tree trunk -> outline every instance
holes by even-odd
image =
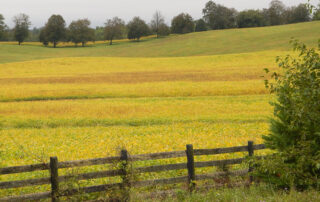
[[[112,40],[111,38],[109,45],[112,45]]]
[[[82,42],[82,47],[86,46],[85,45],[85,42]]]
[[[53,42],[54,48],[56,48],[57,42]]]
[[[18,43],[19,47],[21,44],[21,42],[19,40]]]

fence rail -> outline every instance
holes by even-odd
[[[0,198],[0,201],[16,201],[37,200],[50,198],[54,201],[58,201],[60,196],[70,196],[80,192],[85,193],[99,192],[108,190],[112,188],[117,188],[122,189],[130,187],[140,187],[165,184],[188,183],[191,192],[195,189],[196,181],[211,179],[216,179],[217,177],[236,176],[245,176],[254,169],[249,165],[249,169],[222,172],[218,172],[211,174],[206,174],[196,175],[195,169],[198,168],[241,164],[246,158],[229,159],[223,160],[194,162],[194,156],[213,155],[240,152],[248,152],[248,156],[253,156],[255,150],[261,150],[266,148],[264,144],[254,145],[252,141],[249,141],[247,146],[231,147],[227,148],[205,149],[193,149],[193,145],[187,145],[185,151],[178,151],[147,154],[135,155],[130,156],[126,150],[122,150],[120,156],[101,158],[71,161],[58,162],[57,157],[50,157],[50,163],[38,164],[0,168],[0,175],[4,175],[47,170],[50,172],[50,177],[33,179],[21,180],[14,181],[0,182],[0,189],[5,189],[25,187],[30,186],[51,184],[51,191],[47,192]],[[180,177],[130,182],[127,171],[128,162],[146,161],[153,160],[186,157],[187,163],[181,163],[161,165],[156,165],[143,167],[133,168],[134,173],[146,173],[188,169],[188,175]],[[84,187],[79,190],[59,190],[59,183],[64,182],[70,179],[82,180],[86,180],[110,177],[121,176],[123,183],[108,184]],[[108,164],[121,163],[123,167],[120,169],[108,170],[71,175],[58,176],[58,169],[98,165]],[[250,176],[250,181],[254,180]]]

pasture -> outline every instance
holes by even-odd
[[[268,117],[272,117],[272,107],[269,103],[273,99],[264,86],[264,68],[276,69],[275,57],[290,53],[289,37],[294,37],[314,47],[320,32],[320,22],[312,22],[282,26],[245,29],[236,29],[179,35],[175,35],[160,39],[148,38],[141,42],[117,41],[114,46],[109,46],[102,42],[93,44],[85,48],[60,47],[56,49],[43,47],[37,43],[19,46],[8,43],[0,43],[0,153],[1,157],[0,166],[12,166],[28,164],[46,160],[51,156],[58,156],[59,160],[73,160],[115,155],[122,148],[126,148],[132,154],[136,154],[183,150],[186,144],[193,144],[198,148],[210,148],[245,145],[249,139],[262,144],[262,135],[268,134]],[[11,178],[1,176],[3,181]]]

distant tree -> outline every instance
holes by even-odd
[[[318,4],[318,8],[316,8],[313,14],[312,20],[316,21],[314,20],[320,20],[320,4]]]
[[[171,32],[170,27],[163,23],[164,24],[160,24],[158,28],[158,36],[166,36],[170,35]]]
[[[94,31],[93,29],[89,27],[91,23],[90,22],[88,19],[80,19],[76,21],[72,21],[68,29],[68,34],[69,40],[76,44],[81,43],[83,48],[87,42],[90,41],[94,41]]]
[[[204,20],[202,19],[198,19],[200,20],[195,21],[195,30],[196,32],[207,31],[207,26]]]
[[[204,19],[211,29],[223,29],[232,28],[236,27],[236,20],[237,12],[236,10],[232,8],[228,8],[222,5],[218,4],[217,4],[211,0],[210,1],[206,3],[205,7],[203,10]]]
[[[264,26],[266,25],[266,21],[262,12],[258,10],[247,10],[239,13],[237,17],[237,24],[239,28],[252,27],[259,27]]]
[[[150,31],[148,25],[145,23],[146,22],[138,17],[134,17],[128,24],[127,26],[128,32],[128,39],[136,39],[138,42],[142,36],[146,36],[149,35]]]
[[[3,15],[0,14],[0,41],[8,40],[7,39],[7,30],[8,28],[4,21],[4,19]]]
[[[105,39],[104,33],[105,29],[105,27],[100,26],[96,26],[95,31],[94,29],[95,35],[95,40],[98,41],[104,41]]]
[[[105,24],[104,35],[104,39],[105,39],[110,41],[110,45],[112,45],[112,43],[113,39],[117,39],[122,38],[123,35],[125,30],[125,22],[121,19],[117,17],[112,18],[114,19],[109,19]]]
[[[48,20],[48,21],[45,26],[45,30],[46,38],[47,38],[49,42],[53,43],[55,49],[60,40],[61,41],[66,38],[66,25],[65,21],[61,15],[52,15]]]
[[[164,19],[164,18],[160,12],[161,11],[156,11],[151,22],[151,28],[154,33],[156,33],[157,37],[161,36],[159,34],[159,28],[165,24]],[[163,26],[162,28],[164,28]]]
[[[48,46],[49,42],[47,38],[47,34],[44,32],[46,31],[45,28],[42,28],[40,31],[39,37],[39,41],[42,43],[43,43],[44,46]]]
[[[289,22],[290,23],[306,22],[311,20],[310,12],[306,5],[307,4],[300,4],[297,6],[292,8],[292,13],[291,18]]]
[[[270,25],[280,25],[285,23],[284,12],[285,14],[286,8],[285,6],[281,1],[277,0],[272,0],[269,7],[268,11],[269,13],[269,17]]]
[[[263,17],[265,24],[265,26],[270,26],[271,24],[270,20],[269,9],[265,8],[261,10],[261,14]]]
[[[187,33],[194,32],[195,26],[193,20],[193,19],[189,14],[185,13],[182,13],[172,19],[171,26],[172,33],[183,34]]]
[[[29,33],[29,27],[31,24],[31,22],[29,20],[29,16],[25,14],[19,14],[13,18],[13,22],[15,23],[14,32],[14,36],[15,40],[17,40],[19,45],[28,37]]]
[[[36,27],[32,28],[34,29],[29,30],[29,34],[26,40],[24,41],[29,41],[34,42],[38,41],[40,32],[40,29]]]

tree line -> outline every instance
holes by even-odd
[[[53,15],[49,18],[44,27],[30,29],[31,23],[27,14],[20,14],[14,17],[13,21],[15,25],[13,29],[9,29],[4,22],[4,18],[0,13],[0,41],[18,41],[19,46],[23,41],[40,41],[46,46],[51,42],[55,48],[59,42],[73,42],[76,46],[80,43],[83,47],[88,41],[105,40],[109,41],[112,46],[113,40],[126,38],[138,41],[144,36],[155,34],[157,37],[166,36],[170,34],[182,34],[209,30],[252,27],[257,27],[279,25],[309,21],[314,20],[320,20],[320,3],[312,15],[306,3],[291,7],[286,7],[280,0],[272,0],[268,8],[257,10],[246,10],[239,12],[233,8],[229,8],[210,0],[205,6],[202,11],[203,15],[202,19],[195,20],[187,13],[182,13],[176,16],[172,19],[170,28],[165,22],[164,16],[159,11],[155,12],[151,21],[148,25],[141,17],[134,17],[131,21],[126,24],[122,19],[115,17],[106,21],[105,25],[94,29],[90,27],[90,21],[86,19],[73,20],[67,28],[65,21],[61,15]]]

